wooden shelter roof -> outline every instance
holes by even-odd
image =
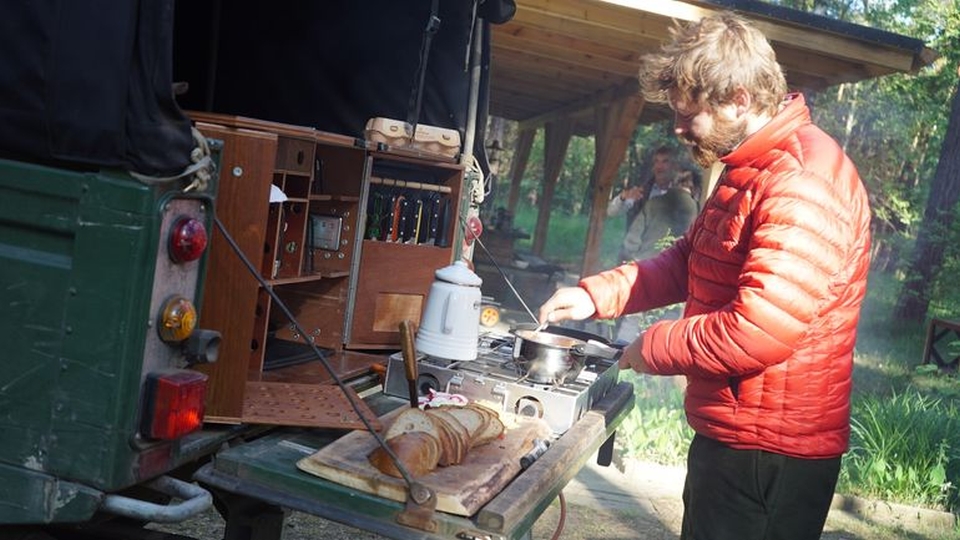
[[[673,20],[695,20],[723,10],[734,10],[753,21],[769,38],[785,71],[791,89],[804,91],[900,72],[912,72],[931,62],[937,55],[920,40],[752,0],[517,0],[516,16],[505,24],[492,26],[490,114],[521,123],[521,127],[536,127],[563,116],[575,119],[574,134],[594,133],[593,106],[636,92],[637,75],[643,54],[656,50],[666,38]],[[664,109],[644,111],[644,119],[663,118]]]

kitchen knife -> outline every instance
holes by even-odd
[[[419,392],[417,386],[417,382],[419,375],[414,340],[414,336],[413,323],[407,319],[400,322],[400,337],[402,354],[408,386],[409,396],[411,407],[419,408]]]
[[[426,239],[420,243],[431,244],[435,244],[437,236],[439,216],[440,195],[436,194],[432,194],[430,197],[428,208],[429,207],[428,225],[426,235]]]
[[[397,242],[400,237],[400,228],[402,211],[405,198],[402,194],[394,198],[392,211],[391,214],[391,224],[387,240],[391,242]]]
[[[444,196],[440,200],[440,207],[438,213],[439,217],[437,227],[437,235],[435,245],[439,247],[449,247],[450,243],[449,234],[451,215],[451,203],[449,197]]]
[[[392,231],[394,216],[394,210],[396,203],[396,195],[389,197],[389,201],[385,198],[386,207],[384,215],[383,225],[381,228],[381,239],[385,241],[389,241]]]
[[[405,243],[409,236],[410,232],[410,226],[412,222],[411,209],[413,205],[412,201],[407,197],[404,197],[400,204],[399,212],[400,212],[399,232],[396,241],[398,242]]]
[[[413,244],[417,244],[420,240],[423,218],[424,201],[422,199],[417,199],[414,214],[412,233],[406,243]]]

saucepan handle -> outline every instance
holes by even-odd
[[[622,349],[603,344],[594,340],[589,340],[581,345],[577,345],[581,353],[587,356],[597,357],[609,360],[618,360],[622,352]]]

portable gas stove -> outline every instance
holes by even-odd
[[[543,418],[557,437],[565,432],[617,383],[619,371],[615,362],[588,356],[584,368],[576,379],[562,384],[537,383],[525,379],[514,361],[514,336],[492,333],[480,335],[477,359],[456,361],[428,356],[418,353],[418,376],[417,387],[420,395],[428,395],[431,390],[463,395],[473,401],[484,404],[492,408],[520,415]],[[398,352],[389,357],[384,386],[384,393],[406,399],[409,395],[402,354]]]

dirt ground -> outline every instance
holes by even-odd
[[[677,540],[679,536],[679,521],[665,522],[640,509],[628,510],[622,509],[608,510],[568,503],[559,540]],[[901,529],[868,521],[832,516],[821,539],[826,540],[946,540],[959,538],[955,532],[926,533]],[[283,540],[382,540],[384,537],[305,514],[294,512],[286,518]],[[175,527],[154,527],[160,530],[191,536],[205,540],[215,540],[223,538],[223,523],[213,512]],[[532,540],[551,540],[556,531],[560,516],[559,504],[555,502],[536,523],[532,532]]]
[[[560,500],[555,500],[536,522],[532,531],[532,540],[548,540],[553,538],[562,519],[562,530],[557,538],[564,540],[678,540],[683,507],[680,498],[684,473],[682,469],[643,463],[630,463],[617,467],[600,467],[590,463],[564,488],[565,511],[561,514]],[[821,540],[955,540],[960,538],[960,531],[951,520],[952,516],[885,504],[857,501],[856,510],[851,509],[854,503],[838,500],[838,505],[831,513]],[[283,540],[380,540],[384,537],[297,512],[291,512],[286,519]],[[178,526],[156,526],[152,528],[208,540],[220,540],[223,536],[223,521],[212,511]]]

